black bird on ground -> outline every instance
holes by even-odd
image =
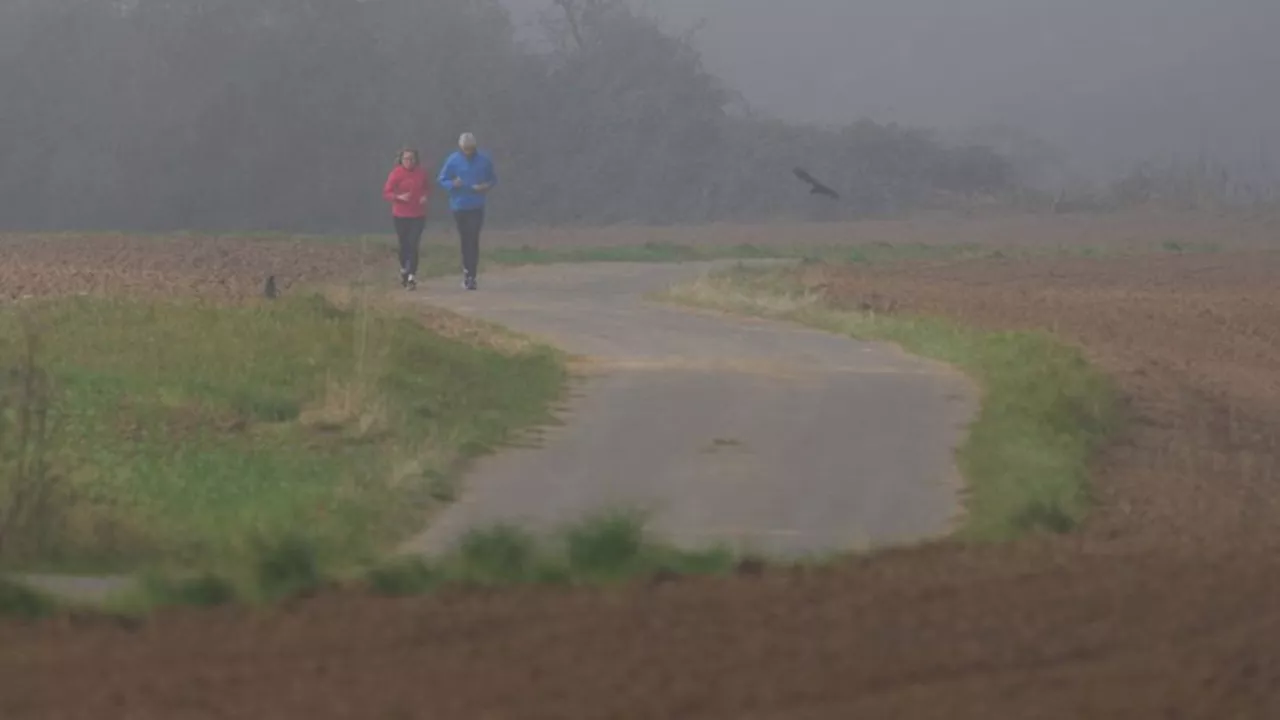
[[[835,199],[839,199],[839,195],[834,190],[818,181],[802,168],[796,167],[793,172],[797,178],[811,186],[810,194],[820,194]]]
[[[264,288],[264,295],[270,299],[274,299],[278,297],[279,293],[274,275],[270,275],[266,280]]]

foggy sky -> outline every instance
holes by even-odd
[[[1121,172],[1142,159],[1192,158],[1202,151],[1231,163],[1242,175],[1260,172],[1266,148],[1273,178],[1280,180],[1280,0],[643,0],[643,5],[678,31],[703,18],[707,23],[696,37],[709,69],[730,82],[757,110],[788,120],[845,123],[860,117],[959,130],[995,122],[1025,128],[1067,151],[1076,170],[1092,175]],[[550,5],[550,0],[507,0],[517,22],[529,19],[529,11]]]

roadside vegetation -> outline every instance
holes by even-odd
[[[687,576],[723,575],[751,565],[751,561],[739,559],[730,550],[714,547],[699,551],[678,550],[653,542],[645,533],[643,516],[615,510],[592,516],[549,536],[537,536],[515,525],[500,525],[474,530],[463,537],[451,551],[434,559],[414,554],[397,555],[364,566],[341,568],[326,564],[311,544],[292,537],[260,548],[251,561],[233,570],[218,572],[151,572],[143,575],[139,583],[108,601],[105,610],[135,616],[163,608],[184,606],[259,605],[306,597],[327,588],[349,588],[384,597],[416,596],[450,589],[526,586],[601,586],[642,580],[661,581]]]
[[[32,620],[47,616],[55,612],[58,607],[57,601],[47,595],[20,583],[0,576],[0,618],[13,618],[27,620]]]
[[[793,268],[765,269],[738,266],[672,289],[663,295],[666,300],[699,307],[792,321],[865,339],[892,342],[909,352],[948,363],[965,372],[981,389],[981,408],[958,452],[958,464],[967,484],[967,517],[960,536],[976,540],[1008,540],[1030,531],[1068,532],[1083,520],[1090,506],[1089,467],[1095,453],[1119,422],[1115,392],[1109,380],[1090,366],[1079,351],[1042,332],[983,332],[943,319],[847,310],[833,307],[798,282]]]
[[[422,524],[433,506],[452,499],[455,476],[466,462],[511,438],[521,429],[546,421],[566,378],[562,360],[554,350],[531,343],[479,343],[456,336],[466,320],[436,321],[442,330],[400,311],[362,308],[355,293],[345,301],[312,293],[271,300],[227,305],[191,299],[61,298],[0,308],[0,507],[0,568],[98,572],[145,567],[232,567],[291,537],[328,563],[373,557]]]
[[[813,261],[820,260],[836,263],[866,263],[918,258],[956,259],[970,257],[990,257],[994,251],[977,245],[932,246],[928,245],[860,245],[792,246],[781,244],[764,247],[750,244],[698,246],[659,242],[651,242],[640,245],[552,249],[528,247],[495,249],[488,254],[493,264],[511,266],[593,262],[635,262],[662,263],[727,260],[803,259]]]
[[[499,525],[469,531],[448,553],[430,558],[415,554],[399,554],[363,564],[338,564],[321,555],[314,543],[300,535],[288,535],[257,545],[234,565],[226,563],[215,569],[152,568],[140,573],[135,581],[100,601],[89,603],[70,598],[56,598],[13,579],[0,578],[0,618],[34,620],[70,609],[123,617],[140,617],[161,609],[182,607],[263,606],[306,598],[327,589],[347,589],[384,597],[418,596],[448,590],[523,586],[556,587],[608,586],[633,582],[658,582],[752,571],[761,566],[758,559],[741,557],[723,546],[687,551],[654,542],[646,533],[642,515],[624,511],[605,511],[548,535],[536,535],[516,525]]]
[[[788,245],[784,243],[719,245],[694,245],[670,242],[655,241],[631,245],[567,248],[545,248],[530,246],[485,250],[482,261],[498,266],[521,266],[563,263],[602,262],[631,262],[664,263],[724,260],[799,260],[837,264],[869,264],[917,260],[954,261],[988,259],[992,260],[1049,256],[1064,257],[1094,257],[1133,253],[1210,253],[1218,251],[1218,245],[1208,242],[1195,244],[1166,241],[1157,247],[1133,248],[1086,245],[1057,245],[1013,247],[995,247],[978,243],[931,244],[923,243],[852,243],[821,245]],[[428,272],[433,275],[454,273],[452,248],[444,250],[429,248]]]

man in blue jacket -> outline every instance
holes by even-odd
[[[498,182],[492,161],[487,154],[478,150],[475,137],[470,132],[460,135],[459,149],[447,158],[439,174],[438,182],[448,192],[450,207],[454,215],[460,238],[464,277],[462,286],[468,290],[477,290],[476,278],[479,252],[479,236],[483,225],[486,195]]]

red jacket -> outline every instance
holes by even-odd
[[[420,164],[409,170],[402,165],[397,164],[390,173],[384,186],[383,193],[384,200],[392,204],[392,213],[394,217],[414,218],[426,216],[427,202],[431,187]],[[394,196],[408,194],[408,201],[398,199]]]

